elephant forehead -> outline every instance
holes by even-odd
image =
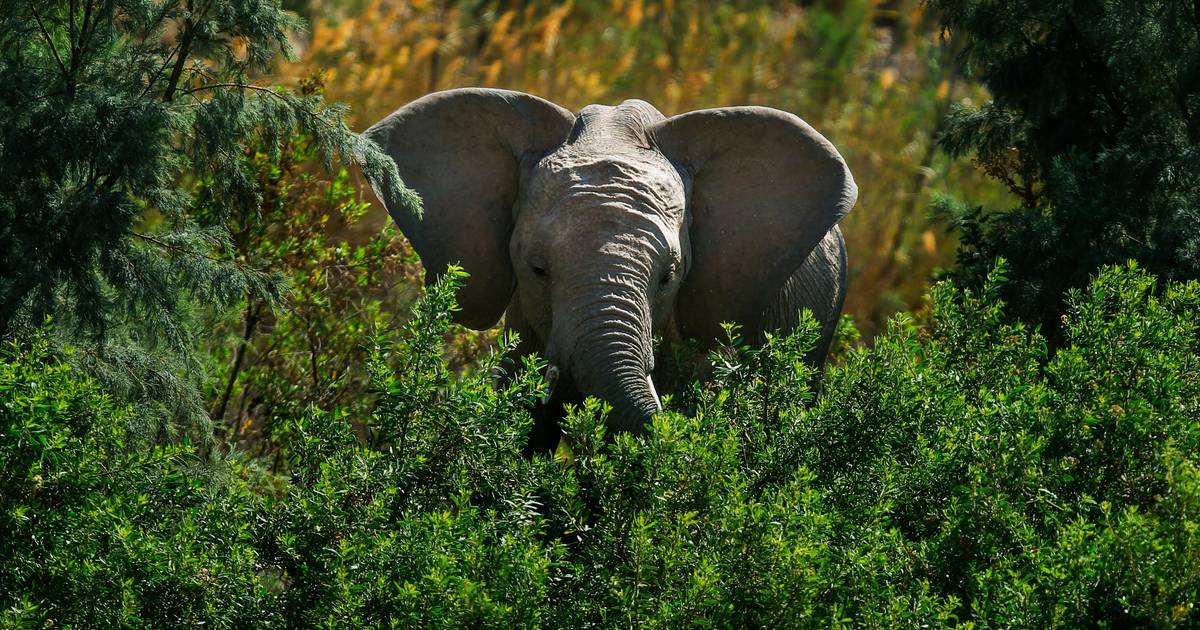
[[[679,174],[667,160],[655,152],[632,151],[627,154],[614,156],[599,156],[557,153],[543,159],[531,178],[527,192],[528,205],[543,206],[548,210],[559,212],[578,212],[604,208],[620,209],[654,216],[660,220],[672,222],[682,220],[686,197],[685,185]]]

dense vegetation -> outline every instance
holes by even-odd
[[[828,374],[820,401],[808,407],[807,371],[798,361],[813,331],[775,338],[762,349],[728,348],[715,383],[696,392],[694,414],[661,414],[646,440],[604,440],[601,409],[592,404],[570,416],[570,453],[530,461],[519,455],[528,409],[543,385],[529,364],[510,385],[497,391],[484,371],[456,379],[441,352],[454,286],[448,281],[427,295],[397,338],[376,340],[371,375],[380,400],[364,438],[354,434],[343,413],[314,410],[293,418],[284,455],[290,476],[271,476],[240,454],[206,466],[186,448],[135,444],[124,437],[131,413],[50,353],[43,337],[7,347],[0,365],[0,472],[0,623],[7,627],[205,624],[210,627],[398,625],[404,627],[766,626],[770,627],[943,625],[972,622],[1022,627],[1192,624],[1200,588],[1200,461],[1200,283],[1156,285],[1138,268],[1110,268],[1071,301],[1063,346],[1052,359],[1041,334],[1004,321],[995,283],[978,295],[943,284],[934,289],[927,328],[899,316],[871,349],[857,349]],[[380,358],[397,354],[409,368],[395,373]]]
[[[806,2],[363,0],[284,2],[313,22],[309,31],[275,0],[0,0],[0,371],[0,627],[265,627],[962,626],[1194,625],[1200,589],[1200,275],[1197,259],[1200,2],[848,0]],[[531,406],[544,391],[536,360],[519,366],[504,355],[514,340],[449,325],[458,274],[425,292],[414,252],[361,192],[354,167],[387,170],[388,162],[352,132],[427,90],[483,83],[534,92],[569,107],[646,97],[669,114],[701,107],[760,102],[800,113],[844,151],[863,191],[847,222],[852,288],[833,363],[816,396],[801,358],[815,336],[807,328],[750,349],[731,337],[712,357],[711,379],[676,390],[645,439],[606,436],[598,402],[573,411],[556,458],[521,457]],[[957,252],[951,283],[927,282]],[[497,389],[498,370],[517,375]]]
[[[1019,315],[1054,332],[1067,289],[1082,287],[1099,266],[1133,259],[1163,279],[1200,278],[1200,3],[1171,1],[1123,2],[932,0],[930,5],[963,44],[962,61],[968,72],[982,80],[993,97],[980,107],[955,107],[941,144],[955,155],[974,154],[983,169],[1010,189],[1018,205],[1008,210],[970,200],[942,204],[964,235],[957,274],[964,281],[979,284],[998,256],[1008,258],[1013,282],[1004,291]]]
[[[326,106],[318,90],[304,85],[297,93],[255,85],[251,76],[266,71],[279,54],[290,54],[289,33],[299,22],[273,2],[68,0],[48,3],[0,0],[0,233],[0,337],[27,335],[50,316],[108,386],[158,412],[144,431],[168,438],[182,431],[202,440],[210,427],[200,386],[204,356],[197,308],[225,309],[245,301],[279,307],[283,302],[284,278],[235,238],[238,228],[261,221],[264,190],[247,163],[257,148],[279,155],[283,144],[300,135],[328,163],[356,158],[363,168],[395,177],[395,166],[373,145],[349,130],[343,119],[345,106]]]

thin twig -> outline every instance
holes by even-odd
[[[170,65],[171,61],[180,51],[184,41],[181,39],[169,55],[165,58],[163,63],[150,79],[143,90],[139,95],[139,99],[147,94],[162,75],[163,71]]]
[[[266,87],[252,84],[229,82],[224,82],[220,83],[207,84],[183,90],[181,90],[181,94],[185,94],[217,88],[238,88],[256,90],[282,97],[280,94]]]
[[[262,303],[256,303],[252,306],[247,304],[243,335],[236,351],[235,356],[222,397],[213,415],[214,421],[223,422],[228,403],[238,376],[242,368],[247,350],[258,323],[262,307]]]

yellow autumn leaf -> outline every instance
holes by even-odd
[[[502,41],[506,36],[509,28],[516,16],[516,9],[510,9],[502,14],[493,26],[489,35],[489,40],[492,42]]]
[[[345,22],[340,24],[333,30],[330,44],[335,48],[342,48],[346,45],[352,33],[353,26],[353,22]]]
[[[936,92],[936,98],[939,100],[945,100],[949,96],[950,88],[949,80],[943,79],[938,85]]]
[[[570,13],[573,3],[568,1],[550,12],[547,16],[542,26],[543,29],[541,41],[541,46],[543,50],[552,51],[555,44],[564,19]]]
[[[457,57],[452,59],[446,64],[443,76],[448,77],[452,79],[458,76],[460,73],[467,60],[465,57]]]
[[[623,53],[619,59],[613,72],[617,75],[623,74],[632,66],[635,59],[636,49],[630,48]]]
[[[422,41],[414,47],[412,63],[420,63],[430,56],[438,47],[440,43],[439,39],[430,38]]]
[[[363,85],[369,89],[378,87],[378,82],[383,70],[383,66],[372,66],[363,79]]]
[[[881,70],[879,77],[879,85],[885,90],[889,89],[895,82],[897,73],[894,68],[889,67]]]
[[[921,239],[922,247],[926,253],[931,254],[935,253],[937,249],[937,240],[935,235],[932,230],[927,230],[922,233]]]
[[[328,47],[328,30],[322,23],[318,22],[313,28],[311,32],[311,37],[308,45],[310,50],[322,50]]]
[[[485,74],[485,84],[494,85],[498,80],[502,66],[502,62],[498,60],[488,65]]]
[[[624,16],[626,25],[632,28],[635,28],[640,25],[644,16],[644,9],[642,0],[633,0],[630,4]]]

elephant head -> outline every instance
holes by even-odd
[[[424,216],[409,215],[383,180],[371,182],[378,196],[424,261],[427,282],[434,282],[450,263],[458,263],[471,274],[459,296],[458,322],[473,328],[489,328],[507,311],[507,325],[518,330],[550,362],[549,375],[614,405],[609,421],[616,430],[638,431],[659,407],[650,373],[654,362],[651,340],[658,333],[700,338],[720,337],[722,322],[739,322],[752,338],[770,324],[764,315],[783,287],[856,200],[857,189],[841,156],[827,140],[795,115],[764,107],[735,107],[696,111],[668,118],[644,101],[627,101],[615,107],[592,105],[575,114],[545,100],[520,92],[472,88],[433,93],[404,106],[364,132],[393,158],[406,185],[422,196]]]

